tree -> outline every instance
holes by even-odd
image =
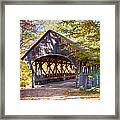
[[[33,71],[29,70],[27,63],[25,63],[25,62],[21,60],[20,63],[20,87],[22,87],[31,86],[32,80],[32,72]]]
[[[20,20],[20,46],[21,52],[24,52],[28,50],[35,41],[36,43],[37,38],[39,38],[44,32],[44,25],[43,27],[44,21],[34,20]]]
[[[73,40],[80,44],[80,46],[84,48],[85,50],[86,55],[84,54],[83,56],[82,53],[80,51],[76,53],[78,54],[74,55],[79,58],[77,59],[83,59],[81,58],[85,57],[83,58],[87,60],[87,59],[93,63],[94,62],[95,64],[95,62],[99,64],[100,52],[100,23],[99,21],[87,20],[78,20],[80,21],[75,20],[71,20],[67,21],[69,20],[63,21],[64,20],[57,22],[55,26],[56,26],[55,30],[58,32],[59,32],[64,35],[68,38]],[[89,56],[86,56],[87,55]]]

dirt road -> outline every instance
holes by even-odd
[[[36,88],[28,89],[21,89],[20,92],[20,99],[23,100],[35,100],[44,99],[48,100],[46,99],[60,100],[71,99],[86,98],[92,98],[97,99],[99,98],[99,94],[92,96],[86,96],[82,95],[82,94],[79,89],[75,88],[75,82],[74,80],[71,80],[67,81],[63,81],[51,83],[44,85],[36,86]]]

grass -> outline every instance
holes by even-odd
[[[87,90],[83,88],[80,88],[79,90],[81,94],[82,95],[86,96],[90,96],[99,95],[100,93],[100,88],[94,87],[93,87],[89,90]]]

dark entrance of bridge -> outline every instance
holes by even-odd
[[[55,55],[46,55],[36,59],[32,66],[34,72],[33,73],[33,80],[35,77],[35,85],[41,84],[45,84],[51,82],[71,79],[75,79],[76,77],[76,72],[77,74],[75,66],[67,57],[61,55],[57,55],[53,54]]]

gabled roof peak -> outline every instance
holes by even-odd
[[[61,37],[65,39],[68,43],[76,45],[76,47],[80,48],[78,49],[83,49],[80,45],[73,41],[68,39],[60,34],[54,31],[49,29],[38,41],[34,44],[33,45],[25,54],[21,59],[23,60],[32,49],[39,44],[39,42],[45,38],[48,34],[49,33],[54,33]]]

